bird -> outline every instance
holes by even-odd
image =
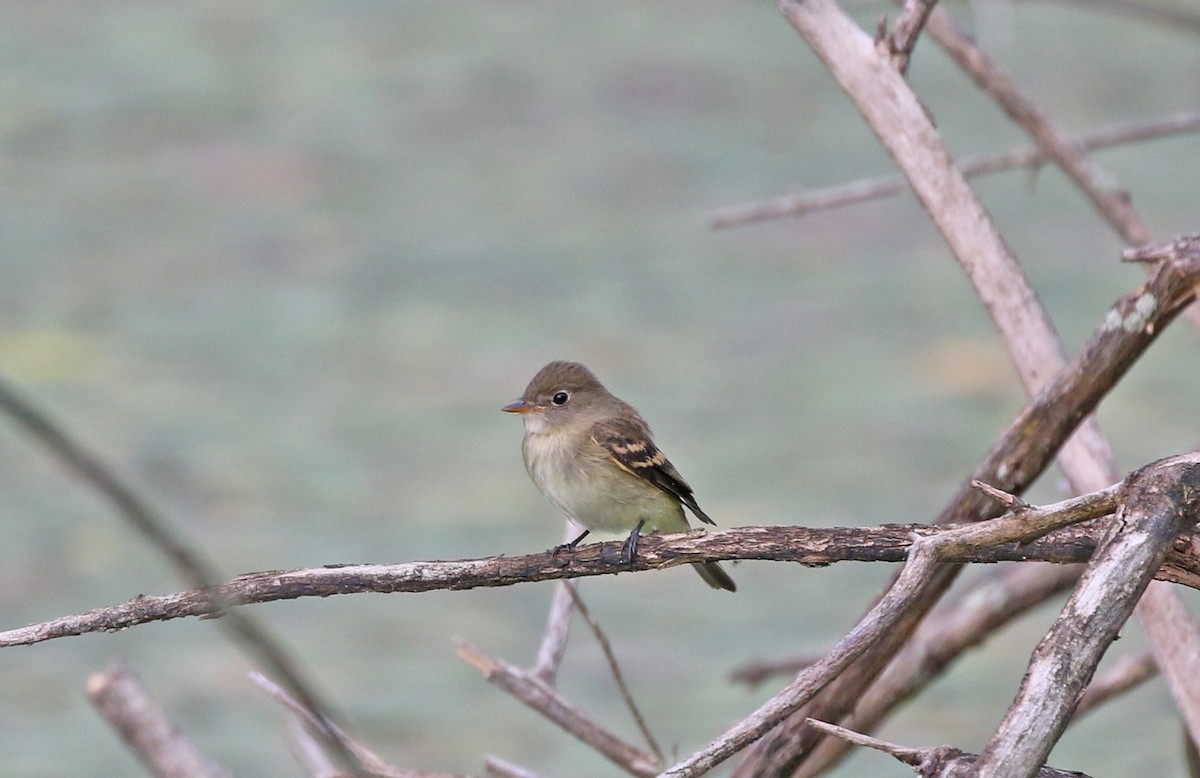
[[[521,415],[524,425],[522,456],[528,475],[549,502],[586,530],[572,541],[557,548],[572,549],[592,531],[629,533],[622,550],[625,561],[633,561],[641,531],[681,532],[690,529],[684,506],[701,522],[715,526],[715,522],[699,507],[692,489],[652,440],[651,430],[637,410],[608,391],[589,369],[578,362],[554,361],[543,367],[532,379],[519,399],[500,410]],[[716,561],[693,563],[700,576],[713,588],[736,591],[735,583]]]

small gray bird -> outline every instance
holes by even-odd
[[[633,559],[641,531],[683,532],[690,528],[682,506],[686,506],[703,523],[715,524],[696,503],[692,489],[652,441],[650,428],[634,408],[610,393],[584,365],[558,360],[543,367],[532,379],[521,398],[501,410],[523,415],[525,432],[521,451],[528,474],[546,498],[586,530],[566,547],[572,548],[592,531],[630,532],[624,548],[627,559]],[[716,562],[694,563],[695,569],[711,587],[735,591],[735,583]]]

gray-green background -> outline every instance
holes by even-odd
[[[704,222],[713,207],[892,171],[870,132],[772,4],[756,2],[207,2],[8,3],[0,19],[0,370],[146,491],[227,573],[334,563],[471,557],[542,550],[559,540],[561,524],[522,472],[518,421],[497,412],[549,358],[581,359],[652,421],[662,445],[720,524],[854,525],[929,519],[1023,401],[981,307],[922,211],[909,197],[716,234]],[[376,750],[405,767],[478,772],[486,752],[559,776],[612,775],[609,765],[487,684],[453,655],[453,635],[521,664],[532,660],[551,588],[547,583],[489,591],[314,599],[256,607]],[[589,580],[583,588],[659,738],[682,754],[702,745],[771,693],[729,686],[724,673],[747,660],[824,649],[852,624],[893,569],[849,564],[821,570],[755,562],[736,567],[737,595],[709,591],[687,570]],[[282,712],[244,679],[249,667],[212,622],[179,621],[0,652],[0,775],[112,776],[141,770],[84,701],[85,678],[123,656],[204,749],[244,775],[299,776],[285,746]],[[1200,105],[1200,50],[1194,37],[1150,25],[1035,2],[952,7],[1063,125],[1078,132]],[[180,586],[169,569],[98,500],[8,424],[0,424],[0,627],[12,627]],[[977,186],[1073,350],[1144,271],[1117,263],[1120,244],[1055,170],[980,179]],[[1055,611],[1048,607],[986,644],[883,729],[882,736],[912,745],[981,746],[1011,699],[1029,651]],[[1100,419],[1125,468],[1197,445],[1196,335],[1176,326],[1105,403]],[[1068,732],[1052,761],[1098,775],[1181,775],[1177,723],[1162,682],[1154,682]],[[1103,153],[1159,238],[1198,229],[1195,136]],[[921,43],[910,74],[956,155],[1006,148],[1023,139],[929,42]],[[562,677],[563,690],[625,735],[635,736],[592,639],[577,630]],[[887,756],[858,753],[837,775],[909,775]],[[870,26],[885,5],[857,5],[855,15]],[[1138,649],[1134,627],[1111,653]],[[1061,494],[1052,473],[1034,496]]]

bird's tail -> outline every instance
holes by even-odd
[[[699,562],[692,565],[702,578],[713,588],[727,590],[732,592],[736,591],[736,584],[717,562]]]

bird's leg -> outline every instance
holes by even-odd
[[[623,544],[622,551],[622,561],[626,563],[632,562],[636,556],[637,548],[641,530],[644,526],[645,520],[639,521]]]
[[[552,556],[555,556],[562,551],[573,551],[580,542],[590,534],[590,530],[585,530],[573,540],[567,543],[561,544],[551,549]]]

